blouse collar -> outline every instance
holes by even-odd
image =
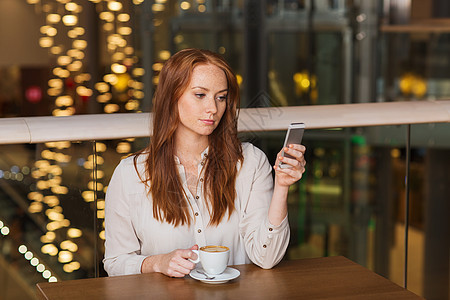
[[[201,154],[202,159],[201,159],[200,163],[205,161],[208,155],[209,149],[209,145]],[[175,155],[174,154],[175,163],[178,165],[182,164],[181,163],[180,159]]]

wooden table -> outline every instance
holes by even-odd
[[[271,270],[265,270],[253,265],[239,265],[233,267],[240,270],[241,276],[227,283],[213,285],[194,280],[188,276],[184,278],[171,278],[158,273],[74,280],[62,282],[50,283],[46,282],[37,284],[38,296],[42,299],[191,299],[293,299],[297,298],[310,299],[423,299],[367,269],[343,257],[331,257],[295,260],[282,262]]]

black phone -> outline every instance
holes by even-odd
[[[285,139],[282,152],[282,157],[294,158],[292,156],[286,153],[284,153],[284,148],[291,144],[301,144],[302,139],[305,127],[305,123],[291,123],[288,127],[288,128]],[[279,167],[282,168],[287,168],[291,167],[290,165],[280,162]]]

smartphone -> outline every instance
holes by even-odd
[[[291,123],[288,128],[285,139],[282,154],[281,152],[282,157],[295,158],[290,155],[286,153],[284,153],[284,148],[291,144],[301,144],[302,139],[305,127],[305,123]],[[279,165],[280,168],[287,168],[291,167],[290,165],[280,162]]]

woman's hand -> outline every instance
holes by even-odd
[[[306,163],[304,156],[306,149],[303,145],[295,144],[291,144],[284,148],[284,152],[294,157],[295,158],[281,157],[282,151],[278,153],[274,168],[275,170],[275,183],[281,186],[289,186],[298,181],[302,176],[305,171],[305,167]],[[286,168],[280,168],[279,165],[280,161],[290,166]]]
[[[141,273],[159,272],[171,277],[183,277],[188,274],[196,265],[187,259],[195,260],[197,256],[192,250],[198,250],[198,245],[195,245],[189,249],[178,249],[166,254],[156,255],[147,257],[143,262],[141,268]]]

